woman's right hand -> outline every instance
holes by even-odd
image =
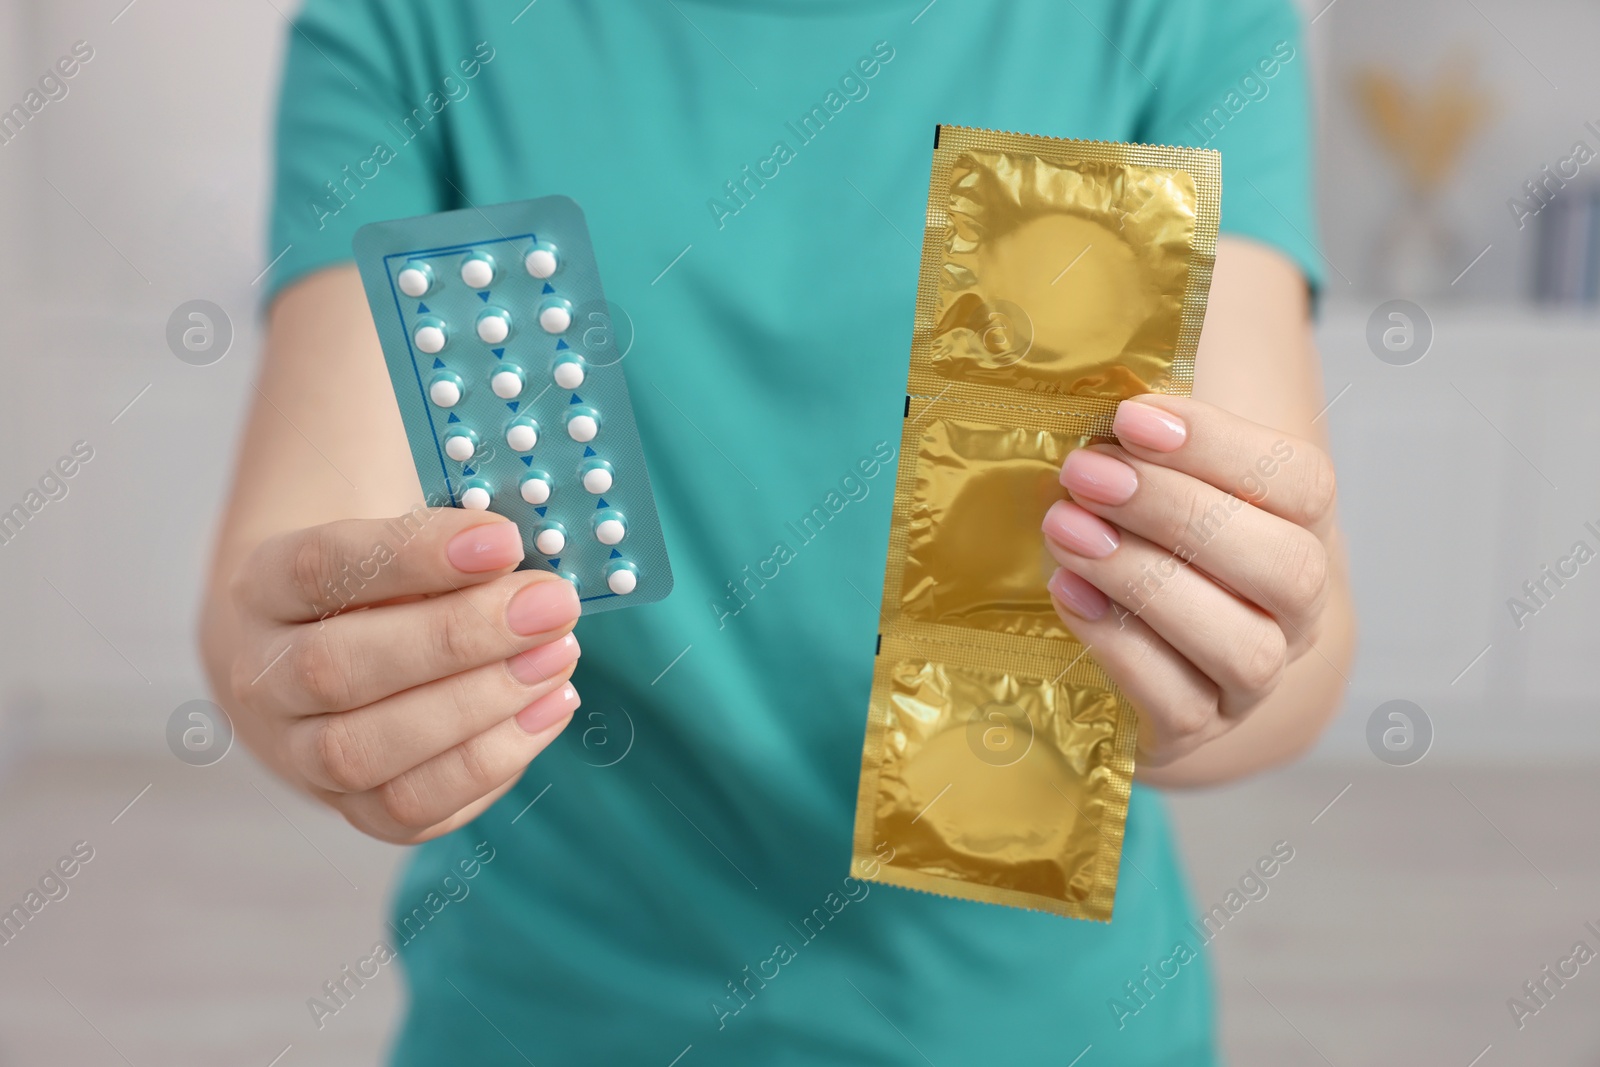
[[[574,585],[545,571],[514,571],[525,554],[516,524],[494,514],[450,508],[419,509],[393,520],[343,520],[275,536],[261,544],[234,574],[229,591],[238,635],[220,694],[241,738],[279,774],[335,807],[359,830],[387,842],[416,843],[445,833],[470,820],[515,784],[524,769],[565,727],[580,702],[569,680],[580,652],[572,630],[581,610]]]

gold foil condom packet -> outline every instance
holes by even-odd
[[[1207,150],[1077,141],[941,125],[935,143],[880,628],[859,788],[852,862],[853,876],[954,897],[1110,921],[1135,758],[1135,711],[1058,617],[1046,586],[1053,566],[1040,525],[1049,506],[1064,496],[1058,473],[1070,450],[1110,436],[1117,402],[1147,392],[1188,394],[1215,254],[1220,197],[1219,156]]]

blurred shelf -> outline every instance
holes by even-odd
[[[1427,313],[1435,326],[1503,327],[1517,329],[1546,329],[1554,331],[1600,331],[1600,307],[1547,305],[1516,299],[1493,300],[1433,297],[1413,301]],[[1329,293],[1319,310],[1317,325],[1319,332],[1326,327],[1343,328],[1354,322],[1364,329],[1367,320],[1378,306],[1386,301],[1380,298],[1360,299]]]

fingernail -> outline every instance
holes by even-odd
[[[538,581],[520,590],[512,599],[507,609],[507,624],[517,635],[528,636],[559,628],[575,620],[580,615],[580,605],[574,585],[568,581],[559,579]]]
[[[1138,481],[1136,473],[1132,467],[1118,459],[1103,452],[1079,448],[1068,455],[1060,476],[1061,483],[1073,496],[1111,505],[1119,505],[1128,501],[1137,489]]]
[[[1109,600],[1102,592],[1081,577],[1061,567],[1056,570],[1048,584],[1050,592],[1076,615],[1088,621],[1095,621],[1104,616],[1109,606]]]
[[[1070,551],[1089,558],[1100,559],[1110,555],[1118,546],[1119,540],[1115,529],[1078,505],[1067,501],[1058,501],[1047,512],[1043,524],[1045,533]]]
[[[1186,425],[1181,419],[1157,407],[1135,401],[1124,401],[1118,405],[1112,428],[1117,437],[1126,442],[1163,452],[1173,451],[1183,444],[1187,435]]]
[[[524,684],[531,685],[545,681],[559,673],[578,659],[581,653],[578,642],[573,634],[569,633],[557,640],[519,654],[507,660],[507,665],[513,677]]]
[[[498,569],[518,563],[525,557],[519,528],[512,522],[498,522],[476,526],[457,534],[447,543],[446,554],[451,564],[463,572],[476,573]]]
[[[558,690],[544,696],[517,713],[515,717],[519,725],[529,734],[537,734],[568,718],[582,702],[571,683],[566,683]]]

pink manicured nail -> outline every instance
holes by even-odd
[[[1077,504],[1067,501],[1058,501],[1048,510],[1043,523],[1044,532],[1068,550],[1089,558],[1100,559],[1110,555],[1118,546],[1119,540],[1115,529]]]
[[[1118,438],[1126,442],[1163,452],[1174,451],[1186,441],[1187,427],[1181,419],[1159,408],[1135,401],[1123,401],[1118,407],[1114,420],[1113,429]]]
[[[1133,468],[1115,457],[1090,449],[1076,449],[1068,455],[1060,476],[1060,481],[1074,496],[1110,505],[1121,505],[1131,498],[1138,486],[1137,475]]]
[[[517,635],[528,636],[559,628],[577,619],[581,609],[575,586],[569,581],[558,579],[534,582],[521,590],[513,597],[507,611],[507,624]]]
[[[570,717],[582,702],[572,684],[567,683],[555,692],[550,693],[529,705],[515,716],[519,725],[529,734],[537,734]]]
[[[1094,586],[1078,575],[1063,568],[1056,570],[1048,584],[1050,592],[1075,614],[1088,621],[1095,621],[1104,616],[1109,607],[1109,599]]]
[[[512,522],[496,522],[473,527],[455,535],[447,544],[446,555],[451,564],[463,572],[478,573],[514,565],[525,557],[519,528]]]
[[[574,635],[569,633],[557,640],[519,654],[507,660],[508,669],[517,680],[527,685],[532,685],[548,680],[576,661],[580,655],[579,645]]]

